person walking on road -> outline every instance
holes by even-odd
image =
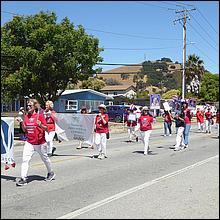
[[[43,114],[39,114],[37,109],[36,109],[38,105],[38,101],[35,99],[30,99],[28,102],[28,113],[25,117],[23,123],[23,129],[26,133],[27,135],[27,139],[24,146],[23,153],[23,159],[21,167],[21,178],[17,179],[16,184],[18,186],[22,186],[27,184],[27,175],[29,166],[29,162],[31,159],[36,150],[39,154],[42,160],[46,166],[48,172],[47,176],[45,180],[50,181],[54,179],[55,175],[53,171],[51,166],[51,162],[47,154],[47,146],[45,138],[45,131],[47,131],[47,128],[46,121]]]
[[[140,128],[141,138],[144,144],[144,155],[148,155],[149,153],[149,140],[152,130],[153,117],[149,112],[149,110],[147,106],[144,106],[142,110],[142,114],[138,120],[139,124],[140,124]]]
[[[108,124],[109,118],[107,113],[106,115],[106,110],[107,110],[105,105],[104,104],[100,104],[98,108],[100,113],[96,116],[95,121],[95,144],[97,147],[99,152],[98,159],[102,159],[107,158],[106,147],[107,140],[109,133],[109,129]]]
[[[53,156],[56,149],[57,148],[53,146],[53,141],[55,134],[55,127],[56,117],[56,113],[53,109],[54,104],[53,103],[53,102],[48,100],[46,103],[46,110],[45,108],[44,113],[46,121],[46,122],[48,129],[49,130],[45,132],[45,137],[48,147],[48,152],[47,152],[49,157]]]
[[[202,132],[204,131],[204,111],[200,110],[200,108],[198,108],[196,114],[197,122],[198,126],[198,130]]]
[[[210,108],[208,108],[206,114],[205,112],[206,124],[206,133],[211,133],[211,127],[213,119],[213,116]]]
[[[218,134],[218,139],[219,137],[219,109],[217,109],[216,116],[216,122]]]
[[[169,136],[167,135],[171,136],[172,134],[171,125],[172,127],[172,122],[173,118],[170,112],[171,111],[167,111],[165,110],[163,115],[164,121],[164,136]],[[168,133],[169,130],[169,135]]]
[[[183,109],[182,109],[184,113],[184,121],[185,125],[183,135],[183,143],[182,143],[184,148],[188,148],[189,140],[189,134],[191,127],[191,121],[193,113],[192,113],[188,107],[188,103],[184,102],[183,105]]]
[[[136,140],[137,142],[138,140],[138,136],[136,134],[135,128],[137,125],[137,119],[136,114],[135,114],[133,109],[129,109],[128,111],[127,124],[128,131],[129,141],[127,142],[132,142],[133,136]]]
[[[184,126],[185,128],[184,118],[184,114],[183,112],[181,113],[176,113],[176,116],[174,117],[176,125],[177,131],[176,142],[174,151],[178,151],[182,149],[181,145],[182,145],[183,140]]]

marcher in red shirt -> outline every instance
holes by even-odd
[[[193,115],[193,114],[188,107],[188,103],[186,102],[184,102],[183,105],[184,121],[185,125],[183,135],[183,140],[182,144],[183,148],[188,148],[189,138],[189,134],[191,126],[191,119]]]
[[[211,128],[212,122],[213,118],[212,120],[213,116],[210,108],[208,108],[206,114],[205,112],[206,124],[206,133],[211,133]]]
[[[198,108],[196,114],[197,122],[198,126],[198,130],[202,132],[203,132],[204,128],[204,111],[200,110],[200,108]]]
[[[172,122],[173,118],[170,112],[165,110],[163,115],[162,115],[164,119],[164,136],[169,136],[167,135],[171,136],[172,134],[171,125],[172,127]],[[169,135],[167,131],[169,130]]]
[[[103,104],[102,104],[98,106],[100,114],[96,116],[95,121],[95,143],[98,149],[99,153],[98,158],[101,159],[107,158],[106,149],[106,144],[109,133],[108,122],[109,118],[107,113],[106,115],[106,106]]]
[[[216,123],[218,131],[218,139],[219,137],[219,109],[217,109],[216,116]]]
[[[137,142],[138,140],[138,136],[136,135],[135,128],[137,125],[137,120],[136,113],[134,113],[134,109],[128,109],[127,124],[128,133],[129,137],[129,141],[127,142],[132,142],[132,138],[133,136],[136,140]]]
[[[56,117],[56,113],[53,109],[54,104],[53,103],[53,102],[48,100],[46,103],[46,108],[44,112],[44,117],[45,115],[46,122],[48,129],[49,130],[45,132],[45,138],[48,146],[48,150],[47,152],[49,157],[53,156],[54,153],[56,149],[57,148],[53,146],[53,141],[55,134],[55,127]]]
[[[47,168],[48,172],[46,179],[48,181],[54,180],[55,174],[52,170],[51,166],[51,162],[47,154],[47,146],[45,138],[45,131],[47,131],[47,128],[45,119],[43,114],[39,114],[37,109],[36,108],[39,104],[37,100],[33,99],[32,99],[28,101],[28,113],[25,117],[23,123],[23,129],[26,133],[27,140],[26,140],[23,151],[23,161],[21,167],[21,178],[18,179],[16,185],[18,186],[22,186],[27,184],[27,175],[29,166],[29,162],[31,158],[35,151],[37,151],[40,155],[42,160],[45,164]]]
[[[138,121],[140,125],[140,128],[141,138],[144,144],[144,155],[150,154],[149,153],[149,140],[152,130],[153,117],[149,112],[149,110],[147,106],[144,106],[142,110],[142,114],[139,118]]]

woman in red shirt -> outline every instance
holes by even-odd
[[[144,155],[150,154],[149,153],[149,140],[152,130],[153,117],[149,112],[149,110],[147,106],[144,106],[142,110],[142,114],[139,118],[138,121],[140,125],[140,128],[141,138],[144,144]]]
[[[196,114],[198,127],[199,132],[201,130],[202,133],[204,129],[204,113],[201,109],[200,111],[200,108],[198,108]]]
[[[106,115],[106,106],[103,104],[102,104],[98,106],[100,114],[96,116],[95,121],[95,143],[98,149],[99,153],[98,158],[101,159],[107,158],[106,150],[107,134],[109,133],[108,122],[109,118],[107,113]]]
[[[206,123],[206,133],[211,133],[211,128],[212,122],[211,124],[213,116],[210,108],[206,109],[209,110],[205,113]]]
[[[216,116],[216,123],[218,131],[218,139],[219,137],[219,109],[217,109]]]
[[[164,119],[164,136],[168,136],[168,134],[167,130],[169,130],[169,136],[173,135],[172,134],[171,125],[172,127],[172,122],[173,118],[170,112],[168,111],[164,111],[163,117]]]
[[[39,104],[37,100],[36,99],[32,99],[28,101],[28,113],[25,117],[23,123],[23,129],[26,133],[27,140],[26,140],[23,151],[23,161],[21,167],[21,178],[18,179],[16,183],[17,186],[22,186],[27,184],[27,175],[29,166],[29,162],[31,158],[35,151],[37,151],[45,165],[46,165],[48,172],[46,179],[47,181],[51,181],[55,177],[55,173],[52,170],[51,166],[51,162],[47,154],[47,146],[45,138],[45,131],[47,131],[47,127],[45,119],[43,114],[40,114],[38,110],[36,109]]]
[[[48,155],[49,157],[53,156],[54,153],[56,149],[53,145],[53,141],[55,134],[55,129],[56,113],[53,109],[53,102],[48,100],[46,103],[46,108],[44,112],[45,117],[47,126],[49,131],[45,132],[45,137],[48,147]]]

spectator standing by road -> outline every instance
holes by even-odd
[[[53,103],[53,102],[48,100],[46,103],[46,107],[44,111],[44,115],[46,120],[47,128],[48,126],[48,131],[45,132],[45,137],[48,147],[48,152],[47,152],[49,157],[53,156],[54,153],[56,149],[57,148],[53,146],[53,141],[55,134],[55,127],[56,117],[56,113],[53,109],[54,104]]]
[[[205,112],[206,124],[206,133],[211,133],[211,126],[213,123],[213,118],[212,120],[213,116],[210,108],[208,108],[206,114]]]
[[[24,146],[23,153],[23,161],[21,167],[21,178],[18,179],[16,183],[17,186],[22,186],[27,184],[27,175],[29,166],[29,162],[33,155],[35,151],[37,151],[45,165],[46,165],[48,173],[46,179],[44,180],[49,181],[54,180],[55,174],[52,170],[51,166],[51,162],[47,154],[47,146],[45,138],[45,131],[47,131],[47,128],[46,121],[43,114],[39,114],[37,109],[38,103],[39,102],[35,99],[30,99],[28,102],[28,113],[25,117],[23,123],[23,130],[26,131],[27,137],[27,139]]]
[[[109,119],[108,114],[106,114],[106,107],[104,104],[100,104],[98,108],[100,113],[96,116],[95,121],[95,143],[97,147],[99,152],[98,159],[102,159],[107,158],[106,147],[107,140],[109,133],[108,121]]]
[[[148,155],[149,153],[149,139],[152,132],[152,129],[153,117],[149,112],[149,110],[147,106],[144,106],[142,110],[142,114],[138,120],[139,124],[140,124],[140,128],[141,138],[144,144],[144,155]]]
[[[200,108],[198,108],[196,114],[197,122],[198,126],[198,130],[202,132],[204,131],[204,111],[200,110]]]

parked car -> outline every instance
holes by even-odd
[[[107,111],[109,118],[110,121],[119,122],[123,122],[123,120],[126,120],[127,116],[127,110],[129,109],[129,105],[108,105],[107,107],[106,105]]]

